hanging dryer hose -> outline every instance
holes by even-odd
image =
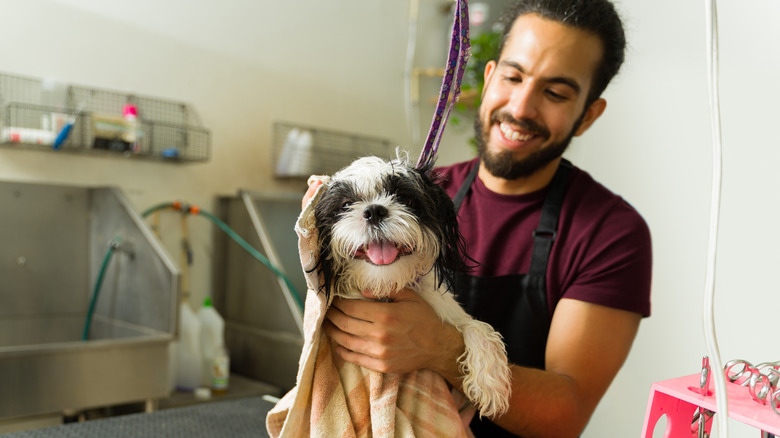
[[[185,205],[180,202],[169,202],[159,204],[151,207],[141,214],[144,218],[157,211],[168,209],[179,211],[190,214],[203,216],[212,222],[245,250],[273,272],[278,277],[284,282],[290,291],[299,309],[303,311],[304,305],[300,296],[288,277],[280,269],[275,266],[261,253],[247,242],[224,222],[212,214],[192,205]]]
[[[705,290],[703,304],[703,320],[705,341],[712,365],[716,394],[718,436],[722,438],[728,438],[728,399],[723,365],[720,355],[715,326],[714,298],[715,292],[719,226],[722,186],[722,165],[723,161],[718,72],[719,68],[719,56],[717,8],[717,0],[705,0],[708,80],[710,104],[710,117],[712,132],[713,162],[711,203]]]
[[[82,341],[88,340],[90,329],[95,307],[102,285],[105,273],[113,254],[118,247],[121,241],[121,236],[116,236],[109,244],[109,248],[104,258],[95,283],[84,325],[82,336]]]

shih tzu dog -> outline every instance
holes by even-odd
[[[451,292],[454,288],[456,272],[468,269],[464,254],[465,245],[459,233],[454,206],[449,196],[437,183],[430,166],[420,169],[413,167],[402,157],[389,161],[374,157],[366,157],[357,160],[325,181],[324,191],[314,209],[314,216],[319,239],[319,256],[315,268],[322,281],[320,291],[328,297],[332,294],[349,298],[364,299],[360,291],[370,291],[376,298],[391,301],[395,292],[406,287],[417,291],[443,320],[457,328],[463,334],[466,352],[458,359],[463,375],[463,393],[482,415],[490,417],[504,413],[508,409],[510,392],[510,375],[505,348],[500,335],[489,324],[472,319],[459,305]]]

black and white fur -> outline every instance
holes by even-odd
[[[510,392],[510,375],[505,348],[500,335],[488,324],[472,319],[460,306],[449,291],[454,288],[456,272],[467,269],[463,256],[464,244],[459,232],[453,202],[431,174],[431,168],[417,169],[401,158],[388,161],[375,157],[364,157],[338,172],[325,183],[326,187],[314,210],[320,253],[316,268],[323,281],[321,291],[328,296],[333,293],[338,296],[362,299],[361,291],[369,291],[377,298],[391,299],[395,292],[405,287],[411,288],[421,295],[445,322],[452,324],[464,335],[465,352],[458,360],[464,375],[463,392],[484,416],[502,415],[508,409]]]

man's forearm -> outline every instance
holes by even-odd
[[[575,437],[579,435],[586,424],[591,412],[584,412],[577,392],[577,386],[573,379],[566,376],[547,371],[512,365],[512,392],[509,411],[501,417],[490,419],[497,424],[511,432],[524,436],[543,437]],[[463,376],[459,368],[458,360],[465,350],[462,337],[454,327],[445,326],[439,337],[444,340],[439,361],[430,367],[445,378],[451,385],[462,391]]]
[[[562,299],[558,305],[550,328],[545,356],[546,371],[512,365],[512,392],[509,411],[493,421],[508,430],[521,436],[536,437],[576,437],[581,433],[600,400],[625,361],[639,327],[641,315],[635,313],[570,299]],[[460,390],[461,377],[457,371],[458,351],[463,352],[462,339],[460,344],[454,340],[442,350],[452,363],[438,371],[452,384]]]
[[[567,376],[548,371],[512,365],[512,392],[509,411],[502,416],[491,420],[503,428],[518,435],[529,437],[554,437],[558,438],[577,437],[583,430],[592,412],[582,402],[582,397],[574,380]]]

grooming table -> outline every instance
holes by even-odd
[[[161,410],[151,413],[140,413],[32,430],[0,435],[4,438],[94,438],[117,437],[129,438],[166,437],[196,438],[203,437],[224,437],[239,438],[243,437],[268,438],[265,426],[266,413],[275,405],[259,396],[240,399],[199,404],[191,406]]]
[[[646,412],[642,437],[652,437],[656,424],[662,415],[667,415],[667,430],[663,437],[668,438],[687,438],[692,437],[697,434],[691,431],[691,425],[694,412],[699,407],[715,412],[717,408],[713,388],[712,394],[704,395],[696,393],[700,383],[700,374],[695,374],[653,383]],[[780,416],[774,413],[771,406],[759,404],[752,399],[747,389],[736,384],[727,382],[726,390],[729,401],[728,413],[729,417],[751,426],[776,435],[780,434]],[[710,433],[711,423],[711,418],[706,425],[706,432]]]

